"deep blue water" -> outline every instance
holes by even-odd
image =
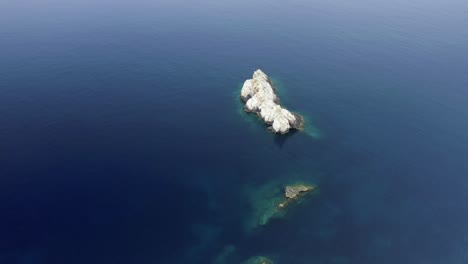
[[[0,263],[139,263],[237,263],[256,255],[266,255],[281,263],[365,264],[384,263],[468,264],[468,4],[463,0],[331,1],[244,1],[89,1],[6,1],[0,2]],[[255,117],[243,113],[238,96],[241,85],[259,67],[276,81],[284,105],[307,116],[309,131],[285,137],[272,136]],[[303,180],[318,184],[320,191],[286,216],[251,232],[244,226],[249,214],[249,193],[271,183]]]

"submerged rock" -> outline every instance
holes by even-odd
[[[273,218],[280,218],[284,216],[286,211],[278,208],[278,204],[282,202],[284,199],[281,186],[280,184],[271,182],[264,185],[253,188],[248,190],[248,194],[250,207],[251,210],[249,215],[246,219],[246,226],[248,230],[252,230],[258,227],[266,225]]]
[[[236,247],[233,245],[229,245],[226,245],[223,249],[216,257],[213,261],[212,263],[215,264],[224,264],[231,263],[228,261],[232,254],[236,251]]]
[[[304,196],[303,194],[311,192],[317,189],[315,185],[301,184],[299,183],[285,186],[279,183],[272,182],[256,188],[249,191],[251,211],[251,215],[248,219],[247,225],[248,229],[253,229],[258,227],[267,225],[272,219],[284,217],[292,206],[300,203],[304,200],[300,199]]]
[[[288,133],[290,129],[295,129],[302,130],[304,127],[304,121],[303,117],[284,108],[279,105],[279,100],[268,76],[259,69],[254,72],[252,79],[246,80],[242,88],[240,97],[245,103],[244,109],[248,112],[253,112],[263,119],[266,124],[271,125],[270,129],[274,132],[283,134]]]
[[[266,257],[262,256],[255,256],[250,258],[246,261],[241,264],[274,264],[273,260],[270,259]]]

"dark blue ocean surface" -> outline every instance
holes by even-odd
[[[266,256],[282,264],[365,264],[385,263],[468,264],[468,2],[462,0],[356,1],[257,0],[253,1],[107,1],[5,1],[0,2],[0,263],[36,264],[129,263],[197,263],[236,264],[255,256]],[[275,81],[284,105],[308,118],[308,130],[287,136],[273,136],[255,116],[244,113],[238,96],[242,84],[259,67]],[[273,219],[265,226],[251,228],[253,204],[263,202],[260,193],[297,180],[318,185],[319,190],[281,218]]]

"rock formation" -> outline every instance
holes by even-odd
[[[286,208],[292,202],[297,200],[301,195],[301,194],[306,193],[312,191],[313,191],[317,188],[313,185],[296,184],[292,185],[287,185],[284,190],[284,195],[286,199],[279,203],[278,206],[280,208]]]
[[[292,199],[298,196],[301,192],[305,192],[313,190],[315,187],[313,186],[309,186],[301,184],[296,184],[298,185],[289,185],[285,187],[285,197],[291,199]]]
[[[245,103],[244,111],[256,113],[259,117],[263,119],[266,124],[271,125],[270,129],[274,132],[283,134],[288,133],[290,129],[295,129],[302,130],[304,126],[304,122],[303,117],[298,114],[289,111],[279,105],[279,100],[268,76],[259,69],[254,72],[252,79],[246,80],[242,88],[240,97]]]

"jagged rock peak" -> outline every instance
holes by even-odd
[[[303,117],[284,108],[279,105],[279,99],[274,88],[269,78],[262,70],[258,69],[253,73],[253,78],[245,81],[241,91],[240,97],[245,103],[244,111],[256,113],[266,124],[271,125],[270,129],[275,133],[279,133],[283,134],[288,133],[290,129],[298,129],[302,131],[304,123]]]

